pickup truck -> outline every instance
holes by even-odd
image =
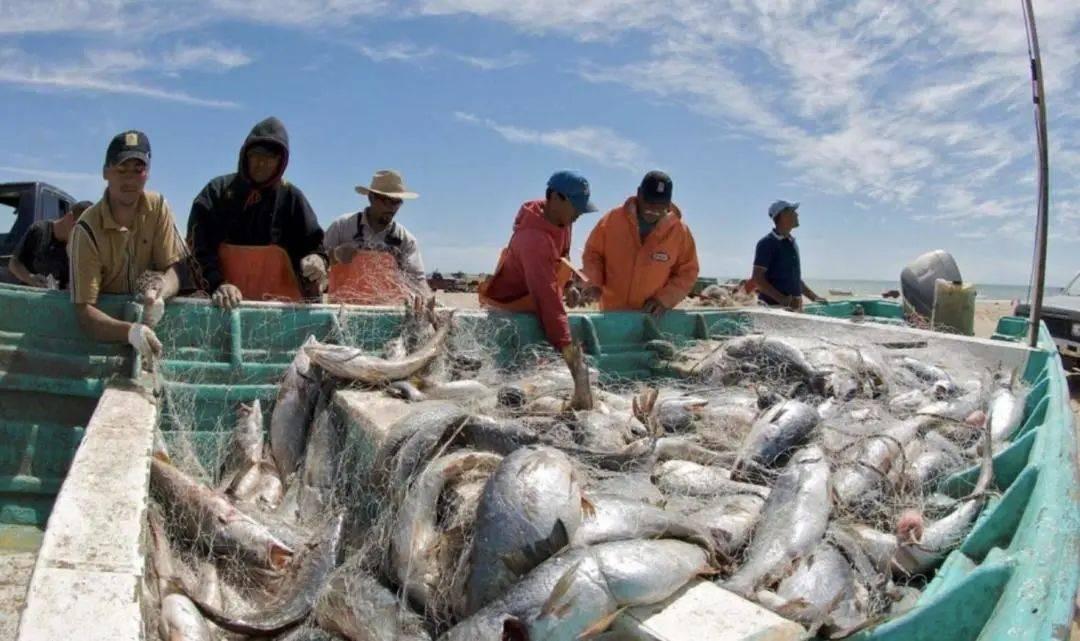
[[[1063,359],[1066,369],[1076,365],[1080,359],[1080,274],[1077,274],[1061,294],[1044,298],[1042,312],[1042,317]],[[1014,315],[1028,317],[1030,313],[1030,303],[1020,303],[1015,308]]]
[[[8,270],[9,259],[22,237],[33,223],[40,220],[52,220],[63,216],[76,202],[72,196],[55,186],[41,182],[0,183],[0,282],[17,283]]]

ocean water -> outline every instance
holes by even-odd
[[[807,279],[807,284],[819,295],[829,297],[829,290],[849,292],[856,297],[879,297],[884,291],[901,289],[899,281],[847,279]],[[974,283],[978,300],[1027,301],[1030,295],[1028,285],[982,284]],[[1052,296],[1062,293],[1062,287],[1056,287],[1046,286],[1045,296]]]

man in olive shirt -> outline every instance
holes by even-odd
[[[67,246],[73,227],[83,212],[93,204],[88,201],[80,201],[72,206],[64,215],[54,220],[43,220],[33,223],[19,242],[9,262],[9,270],[13,276],[23,283],[32,287],[46,288],[50,286],[49,279],[50,275],[54,284],[53,288],[66,289],[69,278],[69,265]]]
[[[162,345],[148,324],[131,323],[112,318],[96,307],[100,293],[135,294],[142,297],[154,316],[159,317],[166,300],[176,295],[179,287],[178,265],[185,257],[185,249],[168,205],[160,194],[145,190],[150,164],[150,144],[144,133],[137,131],[126,131],[114,137],[107,150],[103,175],[108,184],[103,198],[86,211],[75,226],[70,243],[71,279],[71,294],[80,326],[87,335],[102,342],[129,342],[144,359],[161,355]],[[140,279],[147,270],[164,273],[160,278]]]

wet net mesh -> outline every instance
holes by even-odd
[[[165,593],[180,592],[232,616],[257,614],[286,602],[299,590],[312,590],[314,606],[289,626],[317,627],[352,639],[349,626],[390,630],[400,638],[427,638],[447,631],[468,615],[464,606],[475,547],[478,504],[501,458],[518,445],[543,445],[561,450],[573,463],[575,480],[586,498],[627,497],[661,508],[714,537],[718,549],[709,578],[721,584],[747,562],[767,498],[731,499],[745,490],[723,490],[724,480],[772,488],[795,450],[818,445],[831,471],[828,542],[863,527],[895,540],[904,514],[915,513],[926,527],[960,507],[975,481],[941,492],[943,479],[980,465],[989,411],[1003,388],[1023,407],[1024,390],[1016,371],[1023,357],[1007,362],[977,342],[959,342],[882,327],[800,322],[789,315],[752,315],[734,335],[699,341],[663,334],[648,347],[656,356],[649,380],[592,371],[594,411],[573,413],[566,408],[574,386],[565,365],[548,347],[524,345],[514,323],[497,315],[450,319],[448,312],[410,304],[398,323],[386,324],[375,316],[335,311],[333,322],[311,322],[317,341],[363,348],[364,354],[398,361],[418,352],[437,334],[437,324],[453,322],[453,330],[434,358],[408,376],[374,385],[320,375],[316,365],[304,380],[315,397],[303,425],[307,448],[296,473],[283,475],[270,452],[269,427],[291,355],[273,349],[244,351],[247,375],[199,365],[158,372],[162,402],[158,446],[169,465],[238,511],[221,517],[252,520],[293,552],[287,563],[271,568],[221,542],[220,519],[206,518],[193,528],[179,498],[156,491],[151,520],[159,519],[165,546],[150,553],[149,602],[160,604]],[[849,591],[864,624],[880,621],[905,603],[933,574],[867,562],[860,551],[836,543],[853,570]],[[757,425],[777,420],[777,408],[792,401],[807,405],[818,423],[752,475],[733,474]],[[337,569],[298,589],[306,554],[312,555],[321,524],[338,513],[346,519]],[[258,473],[236,466],[241,417],[260,398]],[[220,322],[172,329],[190,347],[221,344]],[[244,328],[252,345],[282,331],[281,320],[268,313],[263,321]],[[827,610],[810,615],[777,608],[816,630],[831,619]],[[394,417],[373,427],[356,418],[367,407],[382,407]],[[489,455],[443,470],[436,464],[464,451]],[[148,639],[162,630],[162,610],[147,607]],[[731,505],[727,520],[707,522],[701,514]],[[770,579],[759,590],[784,590],[783,580]],[[734,523],[748,523],[740,541],[732,542]],[[427,424],[428,441],[408,431]],[[815,553],[791,561],[790,575]],[[185,360],[184,347],[176,344],[170,358]],[[433,405],[449,416],[440,422],[431,418]]]

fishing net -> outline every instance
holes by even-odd
[[[832,500],[829,537],[859,526],[892,535],[902,515],[913,510],[928,522],[955,509],[963,492],[939,493],[941,479],[979,464],[982,456],[980,411],[986,411],[996,390],[1008,381],[1018,399],[1025,394],[1014,373],[1024,357],[1018,353],[1010,363],[978,341],[965,342],[878,325],[804,321],[790,314],[756,313],[742,316],[728,328],[733,335],[698,341],[660,331],[647,347],[655,356],[649,378],[593,371],[595,411],[566,412],[573,385],[564,363],[548,348],[528,345],[517,324],[499,315],[459,314],[439,355],[406,379],[375,385],[323,378],[306,425],[309,452],[325,436],[331,443],[327,460],[312,461],[310,454],[271,499],[233,496],[237,482],[228,464],[236,446],[237,404],[261,399],[262,428],[268,428],[281,382],[297,345],[282,345],[275,335],[305,336],[394,358],[417,352],[449,318],[447,312],[412,303],[390,313],[355,313],[343,307],[293,315],[282,328],[284,314],[244,312],[244,344],[269,348],[242,347],[243,367],[197,363],[198,350],[216,347],[225,356],[231,348],[214,311],[161,333],[176,337],[169,366],[161,369],[161,440],[171,464],[197,482],[226,495],[244,515],[267,527],[300,557],[326,515],[344,513],[346,522],[342,565],[320,590],[320,603],[331,602],[338,618],[358,617],[376,607],[355,594],[385,589],[399,624],[411,634],[439,634],[460,621],[476,537],[477,507],[495,465],[479,463],[436,478],[435,464],[456,453],[485,450],[476,425],[512,425],[530,435],[527,444],[552,446],[570,457],[584,495],[632,497],[692,520],[731,496],[664,478],[677,466],[734,480],[731,472],[753,427],[773,408],[793,400],[811,407],[821,421],[796,447],[820,446],[835,479],[842,473],[865,477],[873,500]],[[254,568],[251,559],[207,544],[216,533],[186,531],[175,508],[158,505],[174,565],[192,587],[218,585],[218,606],[229,612],[256,611],[286,591],[294,577],[289,569]],[[868,619],[885,614],[897,601],[900,586],[922,587],[927,577],[908,578],[878,566],[859,575]],[[950,463],[924,483],[910,483],[919,450],[911,444],[933,431],[956,449]],[[421,448],[417,437],[388,447],[395,435],[438,404],[456,408]],[[754,518],[743,539],[718,561],[720,583],[749,560]],[[359,427],[351,411],[380,403],[396,416],[377,428]],[[418,494],[430,482],[435,489],[424,505],[423,527],[402,527],[417,516]],[[776,460],[753,481],[769,488],[785,467]],[[412,582],[415,568],[431,568],[422,600]],[[414,559],[411,549],[421,533],[437,540]],[[751,342],[768,337],[787,350],[774,353]],[[921,419],[918,431],[905,434],[902,424]],[[750,339],[749,347],[737,352],[734,341]],[[353,401],[342,400],[341,391],[358,392]],[[414,391],[428,401],[415,404]],[[315,625],[316,614],[302,624]]]

